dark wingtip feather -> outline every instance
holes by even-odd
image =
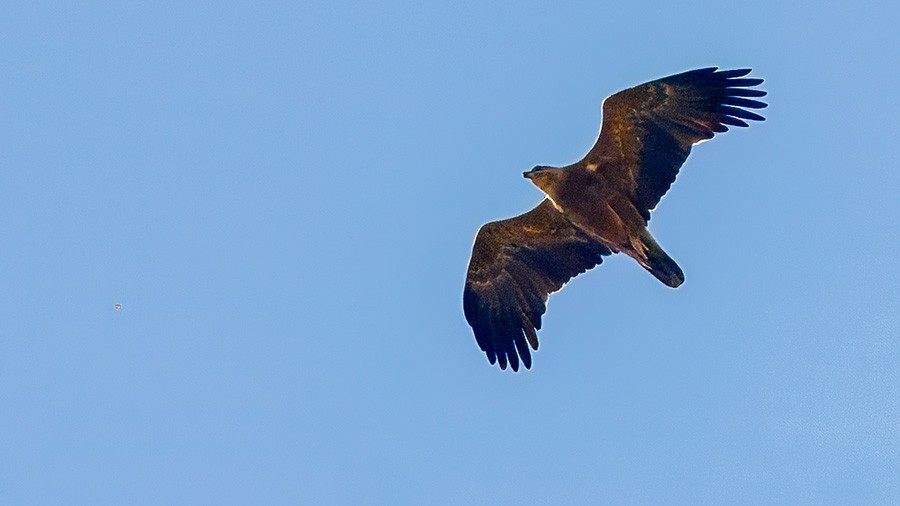
[[[527,342],[526,341],[524,335],[520,329],[516,334],[515,344],[516,350],[522,362],[526,369],[530,369],[531,362],[531,358]]]
[[[725,88],[726,96],[731,97],[762,97],[767,95],[767,92],[763,90],[742,88]]]
[[[499,366],[501,370],[505,370],[507,366],[507,359],[506,354],[504,350],[499,350],[497,354],[497,355],[499,362]]]
[[[723,116],[718,120],[722,123],[729,125],[741,127],[747,127],[750,125],[745,122],[737,118],[729,116]]]
[[[508,360],[513,371],[517,372],[519,368],[519,357],[514,348],[513,340],[510,340],[507,344],[507,350]]]
[[[717,72],[716,76],[724,78],[730,78],[741,77],[747,75],[753,70],[749,68],[745,68],[743,69],[736,69],[724,71]]]
[[[763,83],[765,79],[757,78],[745,78],[741,79],[731,79],[727,80],[727,87],[745,87],[756,86]]]
[[[737,97],[730,96],[726,96],[722,101],[723,105],[724,104],[741,107],[760,109],[768,107],[767,103],[749,99]]]
[[[765,118],[755,113],[739,108],[725,105],[719,106],[719,112],[722,114],[739,118],[757,121],[763,121]]]

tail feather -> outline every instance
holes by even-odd
[[[640,262],[647,270],[663,283],[670,287],[675,288],[681,285],[684,281],[684,275],[681,269],[674,260],[667,255],[651,236],[647,230],[641,237],[641,241],[646,248],[643,255],[646,263]]]

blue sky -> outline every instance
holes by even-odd
[[[277,2],[218,3],[20,2],[0,8],[0,240],[0,502],[12,504],[338,504],[343,503],[896,504],[900,499],[900,290],[898,214],[900,206],[897,6],[887,2],[856,5],[759,2],[739,8],[703,1],[681,6],[643,2],[530,4]],[[537,164],[562,165],[580,159],[597,136],[602,98],[623,88],[676,72],[710,66],[751,67],[769,92],[766,122],[726,134],[696,148],[650,223],[655,237],[685,271],[685,285],[667,289],[627,257],[613,257],[551,298],[533,370],[513,375],[488,366],[462,316],[461,293],[472,240],[481,223],[524,213],[542,197],[520,173]]]

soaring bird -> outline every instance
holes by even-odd
[[[762,109],[768,104],[752,99],[765,96],[767,92],[753,88],[764,80],[746,77],[751,69],[719,70],[712,66],[657,79],[611,95],[603,103],[601,129],[597,141],[582,160],[564,167],[537,166],[523,174],[547,196],[537,207],[520,216],[483,225],[476,236],[464,286],[463,309],[478,344],[490,363],[518,371],[520,362],[528,369],[532,363],[530,348],[538,350],[538,335],[549,294],[561,289],[568,280],[602,263],[602,257],[614,253],[625,253],[667,286],[676,288],[685,281],[681,268],[665,253],[647,229],[651,212],[672,184],[694,145],[728,130],[728,126],[748,127],[746,120],[761,121],[765,118],[746,109]]]

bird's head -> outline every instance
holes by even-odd
[[[546,194],[551,196],[555,193],[555,189],[558,182],[562,175],[562,170],[558,168],[546,166],[536,166],[529,171],[523,173],[524,177],[529,179]]]

